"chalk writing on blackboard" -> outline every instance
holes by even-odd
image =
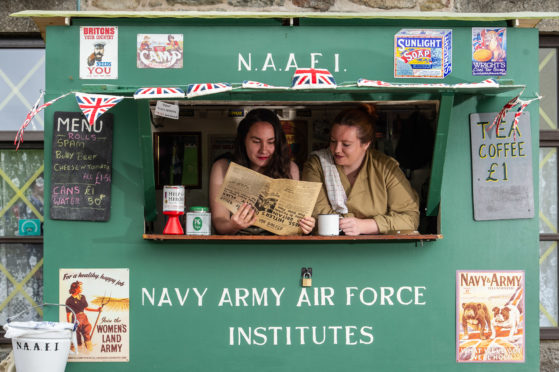
[[[490,126],[497,113],[470,114],[471,150],[473,185],[474,213],[475,220],[490,220],[524,218],[532,218],[534,214],[532,167],[530,115],[526,112],[521,115],[517,126],[513,125],[514,113],[509,113],[500,124],[498,129]]]
[[[52,219],[102,221],[107,221],[110,216],[111,182],[112,172],[113,114],[104,114],[91,126],[83,114],[75,112],[54,112],[54,123],[51,170],[50,214]]]

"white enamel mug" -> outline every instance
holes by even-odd
[[[340,216],[337,214],[319,214],[318,217],[318,234],[324,236],[334,236],[339,235],[339,224]]]

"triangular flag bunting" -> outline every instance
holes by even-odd
[[[496,133],[498,133],[499,128],[500,124],[509,110],[513,107],[519,102],[519,98],[522,93],[519,94],[519,95],[513,98],[508,102],[504,105],[500,112],[497,115],[492,123],[487,129],[488,132],[491,129],[495,126],[496,126]]]
[[[104,113],[121,101],[125,97],[118,96],[75,93],[76,98],[78,105],[86,117],[90,125],[93,126],[98,118]]]
[[[228,83],[206,83],[202,84],[189,84],[187,89],[187,93],[186,95],[188,99],[193,97],[214,94],[232,90],[232,86]]]
[[[357,82],[357,86],[360,87],[388,87],[395,86],[391,83],[390,83],[378,80],[369,80],[360,78]]]
[[[292,89],[311,89],[332,88],[336,88],[336,83],[331,73],[326,69],[300,68],[295,71],[292,82]]]
[[[288,89],[288,87],[276,86],[269,85],[264,83],[254,81],[244,80],[242,84],[242,88],[264,89]]]
[[[141,88],[137,90],[134,94],[134,99],[143,99],[164,98],[184,98],[185,94],[183,90],[179,88],[174,88],[152,87],[147,88]]]
[[[24,131],[31,121],[35,115],[58,100],[70,94],[71,93],[67,93],[54,99],[47,102],[41,105],[39,103],[45,94],[43,90],[38,99],[32,108],[26,116],[24,122],[21,126],[16,135],[14,142],[16,146],[16,150],[18,150],[20,145],[23,141],[23,137]]]
[[[534,101],[539,100],[543,97],[539,96],[535,98],[528,100],[520,100],[519,98],[518,102],[520,105],[518,108],[516,113],[514,114],[513,127],[515,129],[513,133],[514,133],[514,141],[516,141],[516,135],[518,124],[519,119],[525,109],[528,105]]]
[[[499,87],[499,83],[494,79],[487,79],[483,81],[476,83],[459,83],[454,85],[454,87],[467,88],[489,87]]]

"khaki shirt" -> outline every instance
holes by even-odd
[[[417,194],[412,188],[398,164],[396,160],[384,154],[374,150],[368,150],[363,165],[352,187],[341,167],[337,166],[341,182],[347,196],[347,203],[348,213],[344,217],[372,218],[376,221],[380,234],[395,230],[416,230],[419,223],[419,203]],[[303,181],[324,182],[324,176],[320,161],[317,156],[312,156],[304,165],[302,176]],[[336,213],[332,208],[328,199],[326,189],[323,184],[313,211],[313,215]]]

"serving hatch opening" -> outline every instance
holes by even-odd
[[[192,206],[208,206],[209,176],[212,165],[217,159],[232,151],[237,125],[252,108],[267,108],[276,113],[280,120],[290,146],[292,159],[301,169],[311,151],[327,147],[330,140],[329,130],[335,116],[342,110],[355,107],[362,103],[374,104],[378,115],[374,145],[375,149],[395,158],[420,198],[420,208],[421,216],[419,230],[420,234],[441,234],[436,216],[427,216],[425,212],[428,193],[440,101],[436,100],[420,101],[364,101],[346,102],[332,101],[310,102],[240,102],[164,101],[169,104],[178,106],[178,119],[155,115],[157,101],[150,102],[151,122],[153,146],[154,174],[158,215],[155,221],[146,223],[146,234],[160,234],[165,224],[165,216],[161,213],[162,199],[162,189],[164,185],[181,184],[185,186],[186,211]]]

